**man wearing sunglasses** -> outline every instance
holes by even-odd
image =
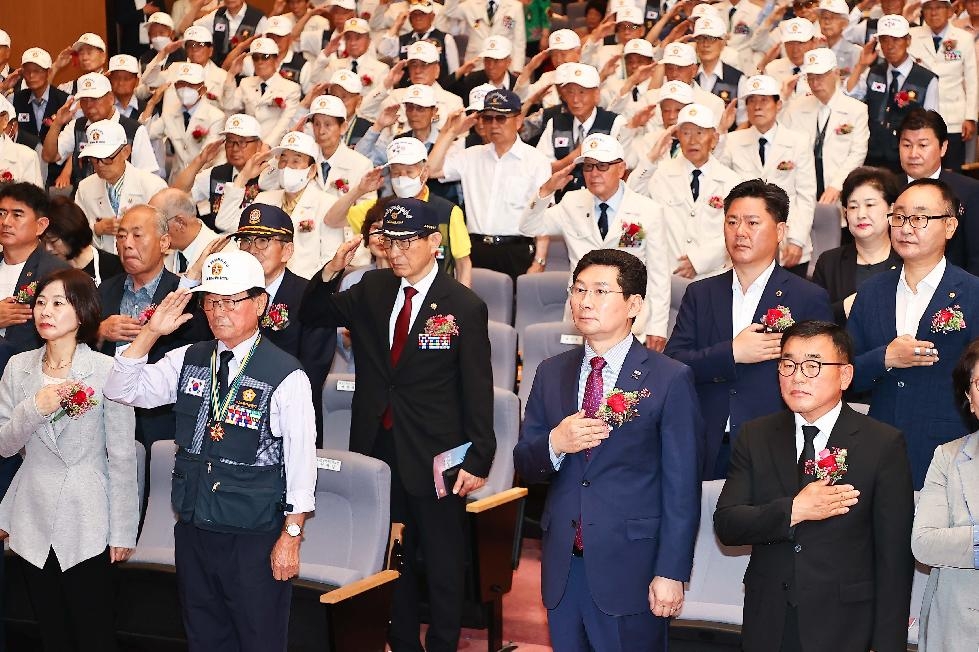
[[[901,429],[906,438],[915,488],[921,488],[935,448],[968,432],[966,424],[961,420],[952,387],[952,371],[962,351],[979,333],[979,279],[945,260],[946,244],[959,226],[958,201],[949,186],[939,179],[923,178],[912,182],[896,200],[889,217],[892,249],[905,261],[903,267],[868,279],[859,289],[846,327],[854,340],[855,391],[871,391],[869,415]]]
[[[294,124],[301,97],[301,89],[298,83],[283,78],[278,72],[279,48],[272,39],[261,37],[251,42],[247,53],[243,52],[235,58],[228,71],[228,76],[222,91],[222,105],[226,112],[240,112],[254,116],[260,125],[263,142],[271,146],[277,145],[283,136]],[[236,87],[235,78],[241,71],[246,56],[251,58],[254,68],[254,75],[247,77]]]
[[[809,648],[842,652],[905,651],[913,569],[910,542],[914,504],[905,442],[899,430],[858,413],[843,402],[843,394],[854,377],[852,342],[845,331],[834,323],[802,320],[785,330],[777,362],[779,390],[788,409],[744,423],[736,442],[730,468],[714,514],[715,531],[724,545],[753,545],[751,560],[744,578],[745,593],[742,641],[744,652],[799,652]],[[837,479],[817,475],[814,462],[838,449],[845,458],[845,469]]]

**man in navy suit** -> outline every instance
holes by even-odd
[[[939,179],[924,178],[913,181],[897,199],[890,217],[892,249],[905,261],[902,268],[868,279],[856,296],[847,326],[854,341],[855,356],[854,388],[858,391],[871,390],[870,416],[901,429],[906,436],[915,489],[921,488],[935,448],[970,431],[958,413],[952,382],[952,371],[962,351],[979,333],[979,279],[946,261],[945,250],[958,225],[958,202],[950,187]]]
[[[688,365],[693,369],[707,434],[704,480],[725,478],[733,440],[744,421],[776,412],[784,408],[778,385],[776,366],[779,355],[782,330],[794,322],[813,319],[831,321],[832,314],[825,290],[785,270],[776,263],[780,242],[786,238],[789,203],[785,190],[755,178],[735,186],[725,199],[724,235],[727,252],[733,262],[733,271],[691,283],[683,297],[673,332],[665,350],[666,354]]]
[[[699,515],[702,426],[690,368],[648,349],[631,334],[632,323],[641,311],[646,287],[646,268],[634,255],[618,250],[598,249],[583,255],[574,271],[570,302],[573,321],[586,340],[583,346],[546,360],[539,366],[529,398],[521,438],[514,450],[515,467],[525,482],[551,482],[542,519],[543,539],[542,592],[554,649],[563,652],[590,651],[630,652],[667,650],[669,619],[683,606],[683,583],[689,579]]]

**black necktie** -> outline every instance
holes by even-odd
[[[898,92],[900,87],[899,82],[899,78],[900,72],[896,70],[891,70],[892,79],[888,89],[888,102],[891,103],[893,102],[895,97]]]
[[[267,87],[267,83],[261,81],[260,86],[260,91],[262,95],[264,95],[266,91]]]
[[[759,156],[761,164],[764,167],[766,163],[765,151],[765,147],[768,142],[766,138],[762,137],[759,140]]]
[[[801,72],[801,68],[799,66],[795,66],[792,70],[793,71],[793,75],[796,75],[800,73]]]
[[[699,197],[700,185],[699,178],[702,173],[700,169],[694,169],[692,172],[692,179],[690,185],[692,196],[695,203]]]
[[[675,158],[680,148],[680,143],[677,138],[673,138],[670,150],[670,157]]]
[[[189,111],[184,110],[186,111],[183,111],[183,121],[185,129],[189,126],[189,121],[190,123],[191,116],[189,112]]]
[[[932,38],[934,46],[935,51],[936,53],[939,51],[942,39],[940,36],[933,36]]]
[[[639,91],[637,86],[634,86],[632,90],[632,97],[633,101],[638,101],[639,97]]]
[[[188,266],[188,262],[186,256],[182,252],[178,251],[176,252],[178,271],[179,273],[183,273],[187,271]]]
[[[832,112],[828,112],[825,120],[821,126],[819,123],[819,117],[817,113],[817,129],[814,141],[814,149],[815,167],[817,186],[817,198],[821,196],[825,188],[824,183],[823,158],[823,150],[830,114]]]
[[[798,461],[798,475],[800,486],[804,486],[813,480],[814,476],[806,474],[805,469],[806,462],[809,460],[815,460],[815,455],[814,440],[819,432],[819,428],[815,426],[803,425],[802,428],[804,439],[803,451]]]
[[[488,11],[487,11],[489,20],[492,24],[496,9],[496,4],[495,0],[489,0],[488,5]]]
[[[325,182],[328,176],[329,172],[331,168],[329,162],[325,160],[321,162],[321,166],[322,174],[324,182]]]
[[[608,232],[608,214],[607,212],[609,207],[607,203],[602,202],[598,205],[600,212],[598,222],[598,227],[602,238],[604,239]]]
[[[732,6],[729,10],[728,16],[730,21],[737,8],[736,6]]]
[[[234,356],[233,352],[230,350],[224,350],[219,354],[220,359],[219,368],[217,374],[219,390],[219,395],[222,397],[226,396],[228,391],[229,379],[229,365]]]
[[[358,71],[358,63],[356,59],[352,59],[351,62],[351,71],[356,74]]]

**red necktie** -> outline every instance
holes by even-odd
[[[392,345],[390,353],[390,358],[392,367],[397,365],[406,342],[408,334],[412,307],[412,298],[419,292],[413,287],[407,285],[404,289],[405,299],[404,303],[396,319]],[[382,417],[382,426],[386,429],[391,429],[393,422],[390,405],[388,405]]]
[[[598,355],[589,360],[592,368],[586,382],[582,406],[586,418],[596,418],[604,395],[602,371],[606,364],[606,360]],[[580,516],[576,526],[574,547],[579,550],[583,550],[581,520]],[[586,461],[590,460],[591,448],[584,450]]]

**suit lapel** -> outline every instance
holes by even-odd
[[[178,277],[171,272],[164,270],[163,274],[152,299],[153,304],[159,304],[171,292],[177,289],[179,282]]]
[[[931,331],[931,322],[936,313],[944,308],[952,306],[958,303],[960,280],[953,271],[951,265],[947,264],[946,269],[918,325],[916,335],[917,339],[928,339],[934,335]]]
[[[975,506],[979,505],[979,434],[973,433],[967,439],[961,450],[961,454],[957,454],[953,462],[957,467],[964,497],[971,510],[973,519],[979,519],[979,509]]]
[[[776,470],[776,475],[785,493],[792,495],[798,494],[799,484],[797,471],[798,465],[798,459],[795,436],[795,425],[793,413],[789,411],[782,411],[773,432],[769,439],[769,446],[772,457],[772,467]]]
[[[710,321],[713,329],[713,336],[710,341],[722,341],[733,338],[732,305],[733,307],[732,291],[731,287],[734,279],[734,273],[733,269],[718,276],[719,281],[712,283],[711,301],[707,312],[712,313]]]
[[[424,331],[428,319],[437,314],[449,314],[452,308],[442,305],[442,301],[447,295],[449,277],[441,272],[437,272],[435,279],[424,300],[411,327],[396,368],[400,367],[418,352],[418,335]],[[460,332],[467,325],[459,324]]]
[[[852,436],[858,432],[859,427],[857,413],[853,411],[844,401],[840,414],[828,439],[826,449],[838,448],[845,449],[851,445],[852,441]]]
[[[771,276],[762,294],[755,314],[752,321],[756,323],[762,322],[768,310],[778,305],[787,305],[784,303],[790,300],[783,286],[788,279],[790,273],[785,270],[776,264]]]
[[[648,350],[638,341],[633,338],[630,349],[625,358],[617,379],[612,387],[603,387],[603,399],[616,389],[626,392],[638,391],[646,384],[648,373]],[[585,467],[593,463],[603,449],[603,444],[591,449],[590,458]]]
[[[40,246],[38,246],[27,258],[19,276],[15,289],[15,293],[28,284],[39,281],[38,268],[40,260]]]

